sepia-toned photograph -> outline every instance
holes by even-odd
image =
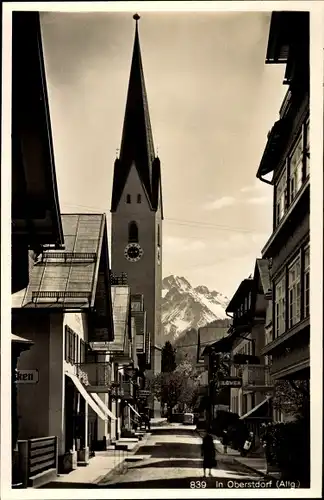
[[[313,371],[313,337],[310,333],[312,302],[310,283],[310,243],[322,248],[322,208],[316,242],[311,217],[310,177],[323,171],[323,154],[313,153],[313,136],[322,152],[323,140],[313,126],[313,60],[323,42],[311,32],[313,13],[306,9],[272,9],[271,2],[255,2],[255,9],[191,10],[155,10],[142,6],[133,10],[122,1],[123,8],[92,10],[90,2],[75,2],[70,11],[43,2],[41,10],[27,7],[12,8],[5,38],[10,53],[6,68],[8,96],[3,144],[9,147],[2,166],[12,180],[7,191],[11,265],[7,254],[9,283],[6,327],[2,335],[2,373],[7,374],[2,385],[2,408],[7,408],[8,422],[1,416],[2,432],[10,437],[5,445],[1,437],[2,457],[8,457],[8,491],[3,498],[50,498],[57,488],[61,498],[71,498],[71,490],[94,489],[106,498],[125,488],[124,499],[138,490],[178,490],[175,499],[191,490],[236,491],[280,493],[292,499],[300,488],[308,495],[315,483],[313,431],[321,444],[322,413],[314,414],[312,403],[322,392],[322,367]],[[316,322],[317,352],[322,351],[321,323]],[[323,123],[323,83],[318,101]]]

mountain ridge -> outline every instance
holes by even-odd
[[[215,290],[210,290],[206,285],[199,285],[194,288],[186,278],[175,275],[169,275],[162,280],[162,323],[164,342],[168,340],[173,343],[180,337],[185,334],[188,330],[197,329],[203,326],[210,326],[213,322],[221,320],[228,319],[225,310],[230,300],[223,294]]]

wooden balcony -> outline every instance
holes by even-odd
[[[252,313],[253,312],[249,309],[249,310],[245,311],[239,316],[235,315],[233,319],[232,327],[230,327],[234,330],[241,331],[245,329],[249,329],[251,327],[253,318]]]
[[[111,388],[111,364],[106,362],[93,362],[91,363],[81,363],[76,365],[77,373],[78,378],[83,381],[85,385],[88,392],[105,393],[109,392]]]
[[[301,373],[301,371],[309,370],[310,364],[310,350],[309,345],[305,344],[304,346],[300,345],[296,346],[292,346],[283,350],[282,352],[272,356],[271,376],[276,379],[284,378],[287,377],[298,378],[298,372]]]
[[[268,366],[262,365],[254,365],[248,364],[242,367],[242,388],[243,392],[264,392],[271,391],[273,387],[271,380],[270,373]]]

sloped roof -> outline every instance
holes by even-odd
[[[198,338],[197,363],[201,360],[204,355],[205,351],[208,352],[208,347],[212,345],[217,341],[221,339],[226,336],[228,331],[228,327],[214,327],[202,327],[198,329]]]
[[[65,244],[65,250],[46,250],[41,255],[32,270],[28,287],[23,292],[12,295],[12,307],[35,308],[88,308],[94,306],[99,265],[104,235],[106,227],[106,218],[104,214],[62,214],[62,221]]]
[[[266,294],[271,290],[271,285],[270,276],[269,263],[267,259],[256,259],[256,262],[254,275],[255,279],[257,277],[257,273],[259,274],[262,287],[263,293]]]
[[[39,12],[14,11],[12,15],[12,153],[13,157],[12,166],[12,205],[13,235],[28,235],[28,243],[36,248],[40,244],[64,244],[53,149],[51,123],[47,89]],[[25,142],[25,148],[20,147],[23,137]]]
[[[31,346],[34,342],[30,340],[24,338],[15,334],[11,334],[11,341],[15,343],[30,344]]]
[[[111,289],[112,301],[113,315],[114,329],[114,333],[115,337],[113,342],[109,342],[108,346],[108,350],[112,352],[123,352],[125,349],[129,340],[128,337],[128,324],[129,316],[130,294],[130,286],[112,286]]]
[[[226,312],[235,312],[236,309],[242,299],[248,291],[252,290],[253,283],[253,279],[249,278],[248,279],[244,279],[240,284],[230,301],[226,309]]]

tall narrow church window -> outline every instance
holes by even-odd
[[[160,227],[158,224],[157,231],[157,243],[159,247],[161,245],[160,240]]]
[[[131,203],[131,195],[129,194],[127,194],[126,199],[126,203],[129,204]]]
[[[141,194],[138,194],[137,197],[137,203],[141,203]]]
[[[129,243],[138,243],[138,227],[136,222],[134,221],[133,221],[129,223],[128,237]]]

